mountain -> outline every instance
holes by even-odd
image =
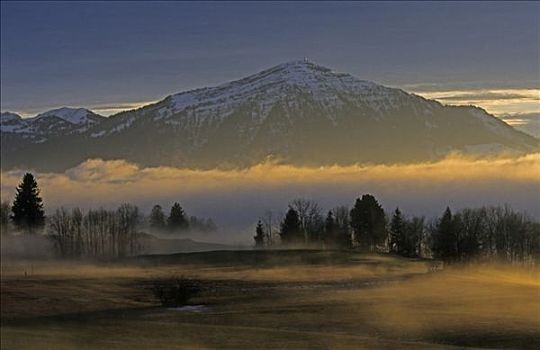
[[[20,115],[14,113],[8,112],[1,113],[1,124],[0,128],[2,135],[6,134],[18,135],[29,140],[33,143],[41,143],[53,137],[61,137],[75,133],[80,134],[95,126],[106,118],[96,114],[89,110],[82,108],[73,108],[63,107],[61,108],[52,110],[39,114],[32,118],[23,119]]]
[[[42,118],[57,118],[45,128],[32,129],[23,141],[9,125],[2,126],[2,168],[27,167],[43,170],[64,170],[89,158],[124,159],[146,166],[170,165],[203,168],[249,166],[271,158],[286,163],[315,166],[334,164],[407,162],[434,160],[454,151],[477,154],[508,152],[515,153],[533,152],[539,150],[539,140],[516,130],[477,106],[446,106],[399,89],[386,87],[304,61],[295,61],[282,64],[242,79],[214,87],[198,89],[171,95],[156,103],[106,118],[96,117],[94,123],[84,122],[83,127],[65,128],[60,120],[67,123],[88,119],[92,112],[87,111],[87,117],[80,119],[69,113],[48,112],[27,121],[32,125]],[[49,129],[49,135],[38,134]]]
[[[0,114],[0,129],[2,133],[16,132],[22,128],[26,127],[25,121],[23,120],[21,116],[15,113],[8,112],[4,112]]]
[[[51,170],[58,170],[58,158],[47,156],[43,152],[51,142],[59,146],[65,140],[75,137],[85,138],[83,134],[107,119],[87,109],[63,107],[39,114],[31,118],[23,118],[16,113],[4,112],[0,114],[1,148],[1,165],[3,170],[18,167]],[[69,152],[69,150],[53,149],[52,152],[59,155]],[[51,166],[41,167],[42,163],[46,164],[47,161],[51,161]],[[39,158],[39,162],[34,161]]]
[[[97,125],[105,119],[105,117],[98,115],[91,111],[83,108],[74,108],[62,107],[62,108],[51,110],[38,115],[30,120],[29,121],[35,129],[44,134],[50,133],[53,130],[58,133],[63,135],[73,133],[81,133]]]

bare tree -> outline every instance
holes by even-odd
[[[349,222],[349,213],[350,211],[348,207],[343,205],[342,206],[338,206],[333,209],[332,211],[334,215],[336,223],[336,225],[344,231],[348,232],[350,231]]]
[[[298,214],[301,226],[301,228],[303,231],[306,242],[312,241],[316,241],[321,240],[319,236],[323,229],[324,223],[324,219],[322,215],[322,210],[316,202],[311,200],[307,200],[302,198],[297,198],[292,201],[290,205]]]
[[[137,232],[137,226],[139,222],[139,213],[137,207],[125,203],[115,211],[108,211],[104,209],[90,210],[84,215],[77,207],[70,212],[63,208],[58,209],[54,215],[49,219],[49,236],[53,241],[59,255],[65,257],[94,256],[122,256],[136,254],[141,248]]]
[[[279,229],[280,231],[280,222],[283,221],[279,218],[283,215],[276,215],[272,210],[267,210],[263,216],[260,219],[263,225],[264,231],[266,236],[265,240],[269,246],[277,244]]]
[[[118,218],[119,222],[120,245],[119,256],[123,256],[127,254],[129,248],[129,254],[133,254],[136,250],[136,227],[139,221],[139,217],[138,208],[132,205],[128,204],[123,204],[118,208],[117,213]]]
[[[65,208],[58,208],[55,212],[49,219],[49,236],[53,241],[56,248],[60,256],[65,257],[72,256],[73,254],[72,248],[73,244],[73,234],[71,228],[71,217],[68,212]]]

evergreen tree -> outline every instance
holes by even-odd
[[[384,241],[386,234],[386,221],[384,211],[373,195],[366,194],[356,200],[355,204],[350,213],[351,219],[351,226],[354,232],[354,238],[357,244],[374,251],[376,245]]]
[[[362,233],[364,224],[362,220],[363,203],[360,198],[357,198],[353,207],[350,212],[350,225],[353,231],[354,237],[354,242],[359,242],[360,238],[360,234]]]
[[[182,208],[178,202],[175,202],[171,208],[169,217],[167,221],[168,227],[171,231],[187,230],[189,224],[185,214]]]
[[[450,209],[447,207],[443,214],[443,215],[436,225],[435,230],[433,233],[432,250],[434,257],[447,261],[455,261],[458,257],[458,243],[454,218]]]
[[[483,236],[483,232],[485,232],[486,220],[486,214],[485,210],[479,210],[463,209],[461,212],[454,216],[456,230],[458,233],[458,252],[461,260],[467,260],[478,255],[481,249],[481,240],[488,240]],[[515,234],[519,234],[521,230],[519,227],[514,228]]]
[[[26,173],[23,177],[22,181],[16,189],[17,193],[11,209],[12,213],[11,218],[16,227],[27,232],[33,232],[36,230],[43,228],[45,221],[42,198],[39,196],[40,192],[38,185],[34,177],[31,173]]]
[[[339,248],[346,249],[351,248],[352,244],[351,237],[349,214],[349,209],[345,206],[339,206],[333,209],[333,214],[335,222],[337,229],[336,244]]]
[[[2,201],[0,205],[0,232],[3,236],[3,234],[7,234],[9,227],[9,216],[10,206],[8,202],[6,202]]]
[[[414,217],[410,220],[404,220],[404,233],[400,241],[401,247],[399,253],[404,256],[409,257],[418,257],[421,253],[421,243],[423,239],[424,235],[424,217]]]
[[[159,205],[155,205],[152,209],[149,220],[150,226],[152,229],[157,230],[164,230],[166,227],[166,218],[161,206]]]
[[[390,251],[394,253],[401,254],[403,253],[405,237],[405,223],[400,210],[396,208],[393,215],[390,226],[390,241],[389,243],[390,247]]]
[[[295,244],[304,243],[304,235],[298,213],[290,206],[283,221],[281,224],[281,230],[280,234],[282,243],[285,244]]]
[[[264,240],[265,234],[262,222],[259,220],[256,227],[256,235],[254,236],[255,244],[255,248],[262,248],[264,245]]]
[[[335,221],[332,211],[329,211],[326,218],[325,222],[324,231],[324,238],[323,240],[325,244],[330,246],[334,246],[338,245],[338,239],[337,234],[338,228]]]
[[[213,232],[217,230],[217,228],[215,224],[211,218],[203,219],[205,218],[199,218],[195,216],[190,216],[189,221],[189,225],[188,225],[191,232]]]

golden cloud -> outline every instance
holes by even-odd
[[[463,183],[470,187],[494,182],[512,184],[538,184],[540,180],[540,153],[513,158],[476,159],[453,155],[441,161],[413,164],[300,167],[270,163],[264,163],[246,169],[230,170],[200,170],[166,167],[153,167],[143,168],[123,160],[111,160],[91,159],[63,173],[44,173],[36,174],[44,196],[50,202],[57,204],[78,201],[97,204],[112,201],[137,201],[142,199],[163,198],[169,196],[173,193],[179,195],[195,195],[203,193],[230,193],[253,190],[270,190],[289,188],[297,186],[307,187],[314,186],[353,187],[359,184],[377,184],[396,188],[419,187],[423,188],[436,187],[443,187],[449,184]],[[22,175],[22,171],[10,171],[1,173],[2,199],[11,199]]]
[[[444,104],[469,105],[475,105],[480,106],[489,112],[495,114],[540,112],[540,89],[516,89],[482,89],[462,90],[440,91],[416,91],[417,94],[429,99],[437,100]]]

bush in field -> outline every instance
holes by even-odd
[[[177,307],[186,305],[189,300],[200,292],[200,288],[196,282],[192,280],[184,278],[180,278],[172,281],[162,282],[156,282],[153,287],[154,296],[159,300],[162,306],[167,307]]]

